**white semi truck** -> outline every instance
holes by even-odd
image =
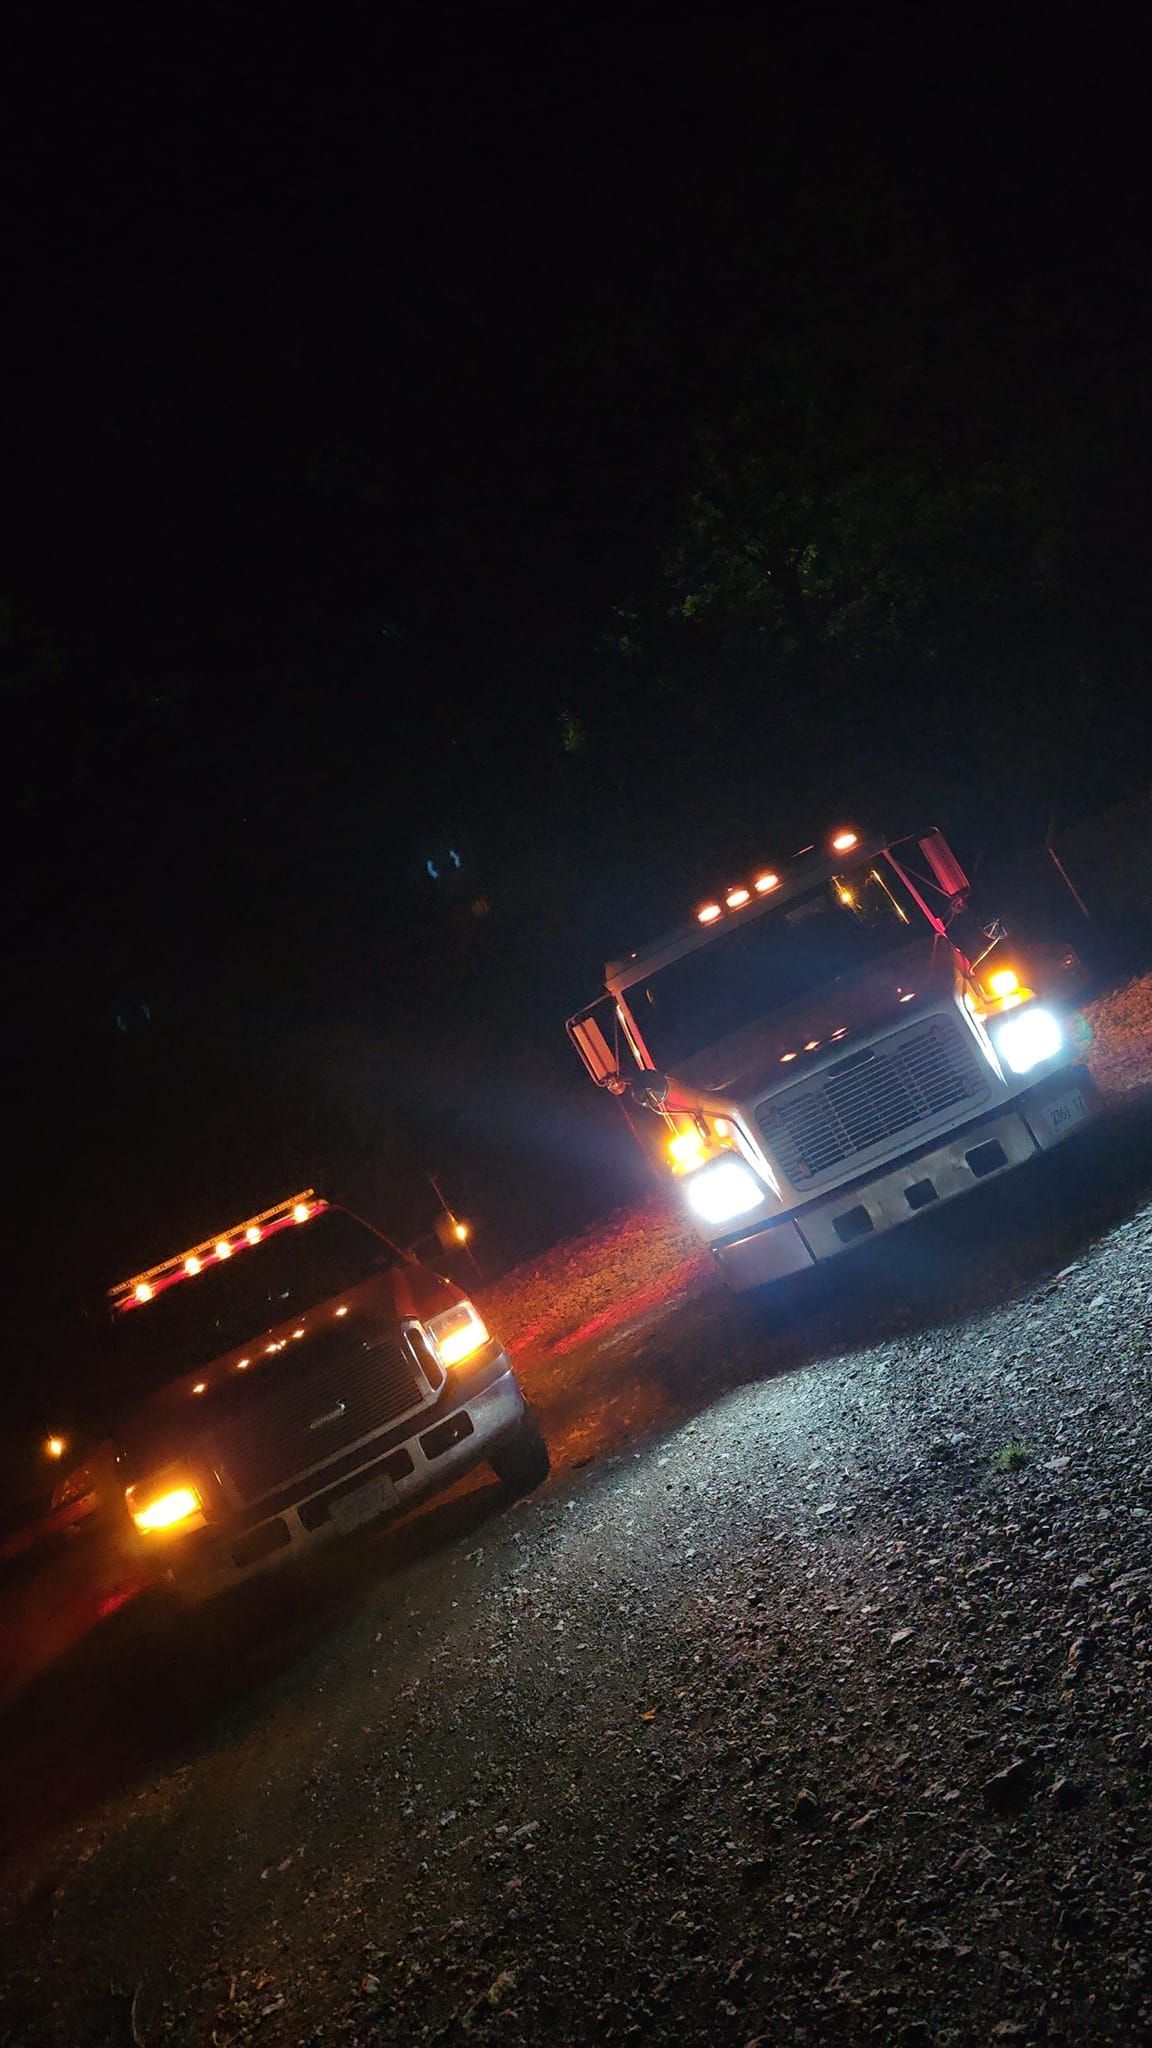
[[[567,1030],[594,1081],[617,1094],[627,1093],[663,1120],[666,1157],[693,1220],[729,1284],[738,1291],[783,1279],[971,1189],[1057,1145],[1093,1117],[1099,1102],[1088,1072],[1075,1061],[1072,1009],[1083,977],[1079,961],[1065,946],[1011,947],[998,924],[982,929],[968,911],[968,880],[942,833],[934,829],[895,841],[844,827],[792,858],[735,880],[667,936],[606,968],[604,996],[569,1021]]]

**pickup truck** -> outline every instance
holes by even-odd
[[[309,1547],[406,1509],[485,1461],[509,1488],[524,1492],[542,1481],[549,1469],[547,1448],[504,1349],[464,1291],[398,1250],[368,1224],[308,1189],[137,1274],[110,1291],[111,1329],[98,1489],[155,1567],[192,1605],[290,1559]]]

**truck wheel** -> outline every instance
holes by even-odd
[[[522,1418],[513,1430],[494,1445],[488,1455],[488,1461],[500,1482],[517,1497],[532,1491],[546,1479],[550,1470],[550,1460],[548,1448],[535,1417],[527,1408]]]

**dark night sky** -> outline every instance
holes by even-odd
[[[833,814],[870,810],[903,827],[937,815],[967,850],[1035,836],[1051,807],[1105,802],[1147,782],[1148,266],[1143,208],[1146,55],[1099,11],[795,7],[599,21],[585,13],[358,7],[294,14],[206,5],[61,19],[31,12],[11,32],[5,61],[0,636],[9,900],[7,1039],[16,1269],[31,1278],[12,1412],[41,1426],[39,1380],[70,1381],[68,1321],[82,1292],[314,1174],[334,1176],[406,1237],[423,1225],[418,1169],[439,1166],[499,1262],[629,1191],[628,1144],[569,1061],[562,1018],[595,990],[597,963],[666,919],[730,861],[795,845]],[[836,506],[837,590],[873,599],[888,526],[899,554],[932,505],[971,493],[972,559],[947,538],[915,561],[893,598],[886,641],[788,648],[739,616],[689,628],[667,599],[667,560],[699,479],[700,432],[778,387],[800,455],[759,485],[763,505]],[[1027,606],[986,565],[1001,515],[1005,561],[1050,562]],[[456,845],[459,880],[425,876]]]

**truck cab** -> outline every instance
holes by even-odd
[[[307,1189],[128,1279],[111,1291],[100,1494],[150,1564],[193,1605],[328,1538],[405,1509],[484,1461],[517,1492],[535,1485],[548,1473],[548,1452],[503,1347],[464,1292],[393,1246],[364,1221]]]
[[[968,878],[937,829],[893,841],[844,826],[793,858],[732,881],[675,930],[606,969],[604,996],[568,1022],[569,1035],[596,1084],[631,1096],[663,1121],[665,1156],[688,1212],[727,1281],[736,1291],[782,1280],[1048,1151],[1090,1120],[1099,1106],[1090,1076],[1075,1061],[1071,1013],[1082,970],[1068,947],[1013,949],[997,925],[984,929],[970,916]]]

